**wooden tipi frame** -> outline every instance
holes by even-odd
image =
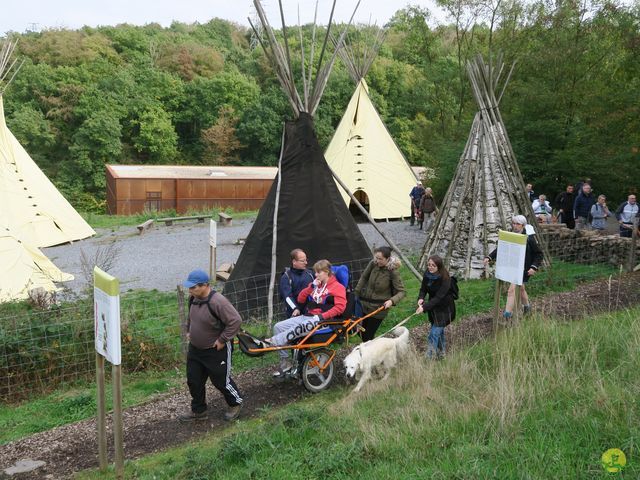
[[[525,184],[517,163],[499,108],[499,104],[513,71],[513,65],[502,82],[506,70],[502,54],[488,63],[480,55],[466,63],[473,94],[479,109],[474,119],[466,145],[434,226],[421,254],[420,267],[424,269],[429,256],[435,254],[442,257],[447,268],[452,272],[465,279],[482,277],[485,271],[482,259],[497,246],[498,230],[509,229],[512,216],[523,214],[536,232],[540,231],[525,190]],[[546,248],[538,234],[537,238],[546,254]]]

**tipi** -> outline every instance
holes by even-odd
[[[500,55],[494,63],[486,63],[479,55],[466,65],[474,97],[478,105],[479,110],[474,119],[468,139],[453,180],[450,185],[433,228],[423,250],[420,266],[424,270],[429,255],[437,254],[443,258],[448,269],[462,278],[481,278],[484,272],[483,259],[497,245],[498,229],[508,229],[513,215],[520,214],[525,215],[537,234],[539,229],[525,190],[525,185],[513,151],[498,106],[513,69],[501,85],[501,78],[505,72],[505,66]]]
[[[287,36],[287,30],[283,20],[282,40],[284,47],[278,42],[259,0],[253,0],[262,25],[265,39],[262,46],[273,67],[294,111],[295,119],[286,123],[278,174],[251,230],[230,278],[225,287],[226,295],[234,280],[266,275],[274,271],[281,271],[290,264],[289,252],[295,248],[302,248],[307,253],[310,265],[316,260],[325,258],[333,262],[339,263],[370,259],[371,251],[344,203],[325,160],[314,131],[313,116],[318,106],[336,56],[335,51],[330,55],[326,50],[328,36],[332,27],[330,18],[313,81],[311,62],[307,65],[302,54],[302,78],[303,92],[299,93],[295,84]]]
[[[86,238],[96,233],[74,209],[40,169],[10,131],[5,122],[2,94],[9,82],[6,82],[0,92],[0,203],[3,207],[0,214],[7,222],[21,239],[36,247],[46,247]],[[0,53],[0,79],[5,79],[15,64],[15,60],[9,64],[16,43],[6,41]]]
[[[56,290],[54,282],[72,280],[73,276],[63,273],[40,252],[39,248],[80,239],[96,234],[62,196],[29,156],[6,126],[3,107],[3,93],[17,72],[16,60],[12,60],[15,42],[6,41],[0,49],[0,206],[0,294],[0,302],[26,298],[31,290],[42,287],[46,292]]]
[[[384,30],[379,30],[370,47],[355,53],[353,44],[347,45],[338,51],[350,75],[357,85],[344,114],[325,153],[325,157],[330,167],[345,184],[363,206],[368,207],[370,216],[376,220],[405,217],[409,215],[409,192],[416,183],[416,177],[402,153],[392,138],[369,97],[369,92],[365,77],[384,39]],[[348,206],[352,202],[345,190],[340,189],[343,199]]]

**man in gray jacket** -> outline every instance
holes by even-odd
[[[183,422],[206,419],[208,415],[206,400],[206,382],[209,377],[213,384],[223,395],[229,407],[224,415],[225,420],[232,420],[238,417],[244,400],[231,376],[231,364],[233,339],[240,329],[241,317],[231,303],[222,295],[211,288],[209,284],[209,276],[202,270],[193,270],[182,285],[190,290],[187,332],[189,347],[187,357],[187,382],[192,399],[190,411],[178,419]]]

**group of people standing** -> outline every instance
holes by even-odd
[[[568,184],[565,190],[556,196],[554,204],[557,214],[554,218],[553,208],[544,195],[536,196],[530,183],[526,185],[526,191],[537,219],[542,223],[550,223],[554,219],[572,229],[580,230],[589,229],[602,232],[606,230],[607,218],[614,216],[619,224],[619,232],[621,237],[631,237],[634,229],[634,224],[640,216],[640,209],[636,200],[636,195],[632,194],[628,196],[627,201],[621,203],[613,213],[608,208],[605,195],[601,194],[596,197],[592,190],[591,179],[586,179],[574,185]]]
[[[413,226],[417,224],[418,228],[423,229],[424,222],[426,221],[426,225],[423,231],[428,232],[435,221],[436,216],[438,211],[436,203],[434,198],[432,189],[428,187],[424,187],[421,181],[418,181],[409,194],[411,201],[410,225]]]

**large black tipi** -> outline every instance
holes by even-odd
[[[286,27],[283,23],[283,35],[284,49],[278,42],[258,0],[253,0],[266,38],[262,45],[276,72],[295,114],[295,119],[286,123],[278,174],[252,228],[225,289],[225,294],[232,296],[242,288],[238,283],[242,279],[256,279],[262,277],[260,284],[265,282],[264,277],[271,273],[273,266],[278,273],[290,264],[289,252],[295,248],[302,248],[307,254],[310,266],[317,260],[325,258],[334,263],[356,263],[370,259],[371,251],[341,197],[317,140],[312,117],[318,105],[336,56],[335,52],[327,56],[326,64],[322,63],[331,27],[331,18],[327,27],[325,40],[316,69],[315,78],[312,83],[312,69],[305,65],[303,56],[302,72],[310,72],[301,76],[304,89],[301,96],[297,91],[290,63]],[[244,290],[259,289],[258,285],[244,288]],[[273,249],[274,235],[276,245]]]

